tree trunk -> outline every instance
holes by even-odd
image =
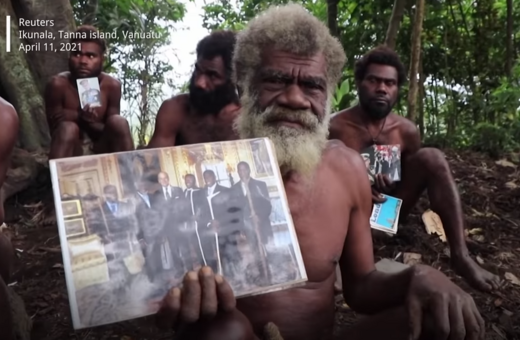
[[[513,62],[514,57],[513,54],[513,37],[514,39],[513,30],[513,0],[507,0],[507,18],[506,41],[506,67],[505,71],[507,76],[510,77],[512,72]]]
[[[339,38],[338,31],[337,20],[338,6],[339,0],[327,0],[327,17],[328,25],[331,35],[332,35]]]
[[[3,2],[0,6],[0,27],[6,27],[6,16],[11,15],[11,52],[6,52],[6,39],[5,34],[0,34],[0,79],[0,83],[6,94],[7,99],[16,109],[18,113],[20,121],[20,130],[18,144],[21,148],[32,151],[49,146],[49,137],[47,125],[45,117],[43,100],[36,84],[25,57],[25,53],[18,50],[21,42],[18,38],[19,34],[16,17],[9,2]]]
[[[72,8],[69,0],[38,1],[30,0],[11,0],[13,4],[14,10],[18,18],[29,19],[52,20],[53,26],[44,26],[18,27],[26,33],[33,32],[45,32],[52,33],[55,39],[43,39],[39,38],[31,39],[25,39],[24,44],[33,44],[37,42],[41,43],[40,51],[32,51],[25,53],[35,77],[37,86],[43,95],[45,85],[49,78],[58,73],[68,70],[68,60],[70,48],[67,48],[68,39],[61,37],[59,31],[69,32],[74,31],[75,27]],[[50,50],[50,43],[52,46],[54,50]]]
[[[384,44],[393,49],[395,49],[396,42],[399,29],[403,18],[405,5],[407,0],[395,0],[391,17],[389,23],[388,29],[387,30],[385,39]]]
[[[416,116],[416,107],[418,87],[418,81],[417,77],[421,55],[421,38],[423,18],[424,16],[425,0],[417,0],[416,4],[414,21],[413,26],[411,46],[412,46],[411,53],[410,64],[409,81],[410,81],[408,97],[408,107],[407,118],[415,122]]]
[[[53,75],[68,69],[68,53],[66,46],[60,43],[68,42],[60,37],[58,31],[74,31],[73,13],[69,0],[38,1],[30,0],[1,0],[0,8],[0,94],[16,108],[20,122],[20,129],[17,146],[13,152],[11,166],[1,190],[2,201],[34,184],[34,180],[47,164],[47,149],[50,143],[50,138],[45,113],[43,94],[46,82]],[[53,21],[46,26],[19,26],[19,19],[32,20],[36,19]],[[6,52],[6,16],[10,16],[11,22],[10,28],[11,52]],[[29,36],[35,32],[48,35],[53,34],[56,39],[46,39],[36,36]],[[25,48],[34,46],[31,51],[20,50],[21,46]],[[52,44],[57,51],[51,50],[50,43]]]
[[[421,140],[424,136],[425,132],[424,115],[425,111],[424,98],[426,98],[426,93],[424,84],[426,80],[426,77],[423,70],[423,65],[422,58],[419,63],[419,83],[418,89],[419,111],[418,123]]]

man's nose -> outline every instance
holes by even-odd
[[[378,94],[382,94],[386,95],[388,92],[386,85],[385,86],[384,82],[379,82],[377,86],[376,91]]]
[[[296,84],[290,84],[281,95],[279,95],[277,99],[278,105],[292,109],[297,110],[307,110],[311,108],[311,103],[306,97],[301,88]]]
[[[208,82],[207,77],[203,76],[198,76],[195,82],[196,87],[204,90],[208,90],[208,86],[209,86]]]

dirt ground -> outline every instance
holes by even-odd
[[[488,339],[520,339],[520,281],[515,278],[520,278],[520,180],[519,173],[513,163],[499,163],[479,154],[447,152],[460,191],[468,229],[468,246],[472,254],[483,266],[504,278],[505,284],[500,291],[489,294],[480,293],[471,289],[449,269],[449,253],[447,245],[436,236],[425,233],[420,214],[428,208],[427,200],[423,198],[413,214],[395,237],[387,237],[375,240],[374,251],[377,259],[385,257],[402,261],[404,252],[422,254],[422,262],[439,269],[451,277],[475,298],[488,327]],[[171,339],[171,334],[157,331],[151,319],[142,319],[75,332],[72,328],[57,228],[55,224],[42,222],[41,187],[39,192],[26,193],[9,201],[6,210],[11,219],[9,225],[15,232],[13,242],[17,250],[18,259],[12,287],[25,301],[26,307],[34,323],[32,339],[37,340],[68,339]],[[356,315],[348,309],[340,308],[343,302],[339,301],[337,319],[339,323],[352,323]]]

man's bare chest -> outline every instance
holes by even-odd
[[[339,197],[335,197],[334,189],[327,192],[326,188],[320,188],[312,192],[298,192],[288,191],[289,206],[309,280],[312,284],[326,281],[334,272],[336,263],[341,255],[348,228],[348,224],[350,213],[348,207],[341,204],[346,201]]]
[[[233,120],[229,118],[223,118],[216,116],[205,116],[201,117],[193,116],[188,116],[184,121],[181,128],[176,145],[182,145],[213,142],[235,140],[239,138],[233,129]]]

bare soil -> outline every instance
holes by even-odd
[[[467,243],[471,253],[487,269],[501,276],[505,282],[501,290],[489,294],[475,291],[453,273],[449,265],[449,247],[436,236],[426,234],[421,219],[421,213],[428,209],[428,202],[425,195],[396,237],[377,238],[374,242],[375,259],[388,258],[402,260],[402,253],[409,252],[422,254],[422,262],[441,270],[470,293],[475,299],[488,326],[488,339],[520,339],[520,281],[515,284],[511,282],[511,274],[520,278],[520,178],[518,170],[510,164],[499,164],[481,154],[446,152],[461,194],[468,233]],[[42,201],[49,201],[49,186],[34,189],[8,201],[6,209],[10,219],[9,223],[18,257],[12,287],[24,299],[28,312],[34,323],[32,339],[39,340],[68,339],[125,339],[171,339],[171,333],[159,332],[150,318],[142,319],[75,332],[72,327],[57,227],[52,219],[46,221]],[[355,313],[346,308],[341,308],[342,302],[338,301],[337,323],[350,324],[356,320]]]

